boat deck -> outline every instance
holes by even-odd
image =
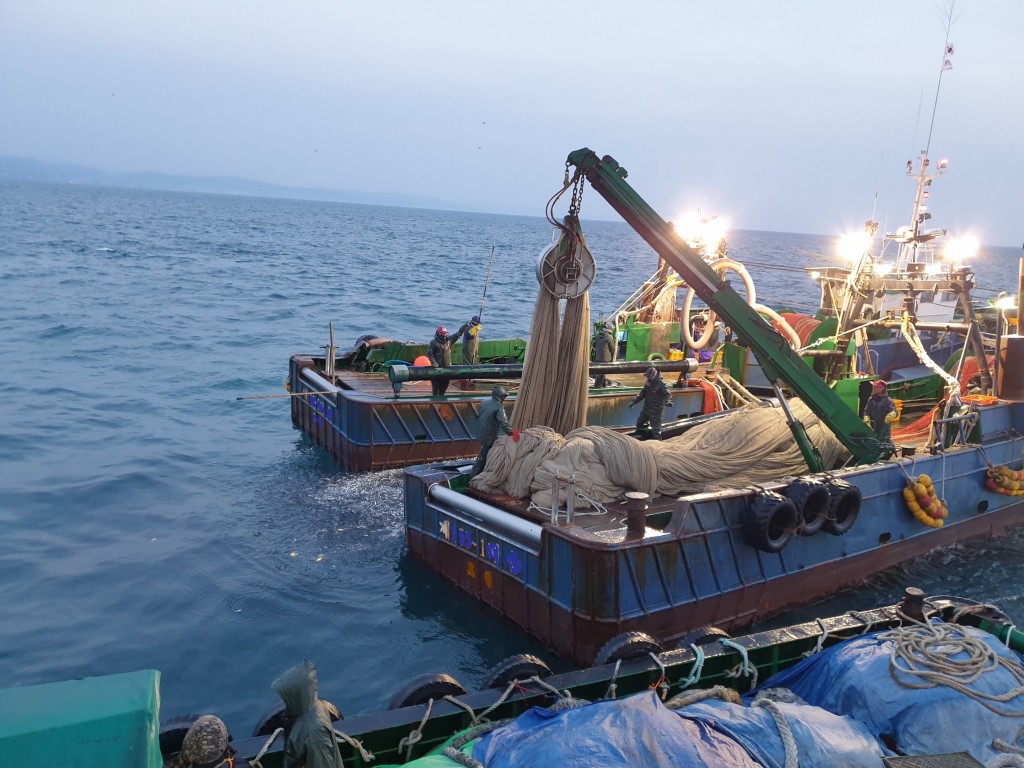
[[[374,397],[391,400],[395,399],[395,394],[387,376],[380,373],[369,373],[356,371],[349,369],[339,369],[335,371],[333,384],[343,389]],[[495,384],[501,384],[514,397],[519,385],[519,379],[492,379],[491,378],[451,380],[445,397],[483,396],[488,395]],[[399,399],[420,398],[428,398],[432,396],[431,381],[412,381],[402,383]],[[614,381],[625,388],[641,388],[645,380],[643,374],[619,374],[614,377]],[[611,387],[606,391],[614,394],[619,387]]]
[[[622,539],[626,528],[627,508],[625,502],[615,502],[604,505],[606,512],[599,512],[591,508],[576,509],[573,524],[595,539],[617,541]],[[495,494],[483,492],[467,487],[464,491],[467,495],[511,513],[525,520],[539,524],[549,523],[551,519],[550,509],[541,510],[535,505],[531,506],[530,498],[520,499],[502,494]],[[647,517],[650,523],[652,517],[671,514],[677,500],[673,497],[659,497],[648,502]],[[560,522],[565,522],[565,511],[563,506],[560,510],[559,518]]]

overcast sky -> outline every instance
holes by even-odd
[[[831,234],[858,227],[873,213],[892,230],[906,220],[913,192],[904,164],[925,146],[945,38],[945,2],[933,0],[852,0],[576,1],[343,0],[0,0],[0,153],[91,166],[106,170],[240,176],[279,184],[431,196],[469,210],[538,215],[561,181],[566,153],[583,145],[614,157],[630,171],[630,182],[665,218],[697,208],[730,217],[736,228]],[[959,0],[951,34],[953,70],[944,72],[931,156],[950,158],[949,174],[933,186],[931,224],[974,233],[985,243],[1018,246],[1024,239],[1020,189],[1024,166],[1024,0]],[[584,218],[615,218],[592,190],[584,197]]]

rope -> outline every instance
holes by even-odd
[[[766,698],[754,702],[753,706],[759,706],[767,710],[775,722],[784,746],[785,754],[785,768],[798,768],[799,764],[797,746],[794,739],[790,725],[776,702]]]
[[[500,697],[489,707],[478,715],[474,720],[482,721],[486,720],[486,716],[506,701],[509,695],[518,688],[522,688],[518,680],[513,680],[508,685]]]
[[[361,742],[339,730],[334,727],[333,732],[339,743],[343,742],[348,744],[359,752],[360,756],[364,762],[369,763],[375,759],[374,755],[366,750],[363,746]]]
[[[702,647],[691,643],[690,648],[694,651],[696,658],[690,674],[687,678],[681,680],[677,683],[681,689],[685,689],[693,685],[701,679],[705,657],[704,652]]]
[[[674,710],[681,709],[696,703],[710,699],[720,699],[729,703],[740,704],[741,699],[738,693],[734,690],[725,686],[718,685],[708,689],[703,689],[681,693],[664,703],[667,709]]]
[[[419,725],[407,736],[402,738],[399,743],[397,748],[400,752],[404,748],[406,749],[405,756],[405,763],[410,760],[413,747],[422,740],[422,730],[430,715],[434,701],[431,697],[427,704],[425,713]]]
[[[621,664],[621,659],[617,659],[614,668],[612,677],[605,695],[603,699],[616,699],[617,685],[616,681],[618,676]]]
[[[511,717],[491,723],[483,723],[475,726],[458,735],[451,743],[442,750],[442,754],[451,760],[469,768],[484,768],[483,764],[461,751],[463,746],[489,732],[512,722]]]
[[[941,685],[960,692],[999,715],[1010,717],[1024,717],[1024,712],[1003,711],[995,704],[1004,704],[1024,694],[1024,666],[1019,661],[1003,658],[982,640],[967,633],[964,628],[956,624],[931,624],[915,623],[880,634],[878,638],[892,641],[889,669],[894,682],[909,689],[929,689]],[[1003,668],[1016,683],[1015,687],[1001,694],[990,694],[972,687],[982,676]],[[953,655],[965,654],[967,658],[955,659]]]
[[[732,640],[728,638],[721,638],[719,641],[724,647],[731,648],[737,651],[741,654],[742,660],[740,664],[725,673],[726,677],[732,679],[742,676],[751,678],[749,690],[756,688],[758,679],[758,671],[757,667],[749,662],[747,649]]]
[[[472,707],[449,694],[448,694],[443,697],[443,699],[462,709],[468,713],[471,719],[471,725],[477,725],[479,721],[477,715]]]
[[[650,686],[651,691],[657,689],[660,700],[664,701],[669,691],[669,685],[665,673],[665,667],[659,656],[652,651],[647,654],[653,659],[659,670],[659,678],[654,684]]]
[[[283,733],[284,729],[280,727],[275,729],[254,758],[250,759],[250,764],[256,768],[263,768],[260,760],[266,753],[279,735]]]

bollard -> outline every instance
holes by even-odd
[[[904,596],[898,605],[899,610],[910,619],[920,622],[925,622],[924,604],[924,593],[921,589],[913,587],[906,587]]]
[[[632,491],[626,493],[627,519],[627,536],[643,536],[646,531],[646,516],[647,502],[649,495],[643,492]]]

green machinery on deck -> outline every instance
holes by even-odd
[[[780,396],[779,384],[783,383],[812,409],[851,453],[858,464],[872,463],[886,455],[886,449],[863,422],[799,356],[780,333],[769,324],[678,235],[625,181],[628,172],[609,156],[600,158],[591,149],[583,148],[569,154],[567,164],[576,167],[575,182],[583,175],[591,185],[656,252],[675,270],[710,308],[727,322],[742,342],[751,349]],[[803,456],[812,470],[821,471],[821,462],[802,425],[789,414],[787,408],[787,417]]]

